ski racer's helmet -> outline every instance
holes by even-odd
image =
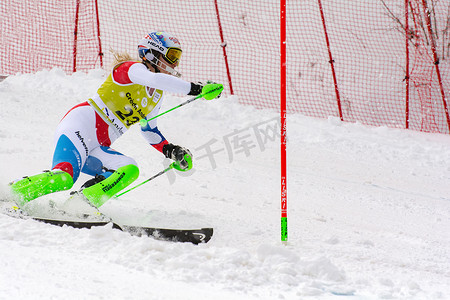
[[[182,51],[180,42],[176,37],[169,33],[161,31],[155,31],[149,33],[140,40],[138,44],[138,52],[139,56],[142,60],[150,62],[155,71],[159,73],[158,62],[162,61],[162,67],[167,71],[173,75],[180,77],[182,75],[167,64],[173,64],[177,65],[181,57]],[[163,60],[158,59],[162,56]]]

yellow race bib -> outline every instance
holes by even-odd
[[[96,110],[100,109],[106,116],[116,127],[120,126],[119,122],[124,125],[127,129],[134,124],[145,118],[154,108],[163,96],[163,91],[158,89],[151,88],[137,84],[132,83],[128,84],[122,84],[115,82],[111,72],[108,77],[98,90],[98,95],[103,103],[95,103],[98,105]]]

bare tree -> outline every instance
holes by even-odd
[[[422,37],[427,45],[430,45],[431,37],[436,41],[439,58],[443,60],[450,58],[450,4],[448,4],[444,19],[439,19],[438,16],[437,7],[440,0],[426,0],[427,7],[424,11],[423,7],[423,2],[419,0],[412,0],[408,1],[409,12],[411,16],[411,19],[408,25],[408,30],[406,30],[406,25],[399,13],[397,14],[388,6],[385,0],[379,0],[383,5],[388,16],[400,26],[394,28],[402,34],[406,34],[409,41],[415,46],[418,46],[415,42],[418,38]],[[430,36],[427,27],[425,11],[427,12],[430,19],[432,36]],[[443,24],[442,30],[437,29]]]

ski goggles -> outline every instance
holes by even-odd
[[[172,48],[169,48],[164,56],[165,60],[172,64],[174,64],[181,58],[182,50],[178,48],[176,48],[170,47]]]

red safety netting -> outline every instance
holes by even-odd
[[[323,118],[334,116],[346,121],[371,125],[413,129],[418,131],[449,133],[450,124],[447,107],[447,96],[450,92],[449,35],[449,1],[425,0],[319,0],[303,1],[287,0],[287,100],[288,112]],[[136,56],[136,42],[148,32],[154,30],[166,30],[176,35],[181,42],[184,51],[179,70],[185,79],[194,81],[211,79],[226,84],[226,94],[236,94],[242,103],[253,105],[257,107],[278,109],[280,96],[280,51],[279,1],[269,0],[185,0],[169,1],[163,0],[139,1],[74,0],[44,1],[3,0],[0,4],[0,75],[8,75],[20,72],[33,72],[46,68],[59,67],[68,73],[101,67],[110,68],[113,59],[109,50],[126,51]]]

